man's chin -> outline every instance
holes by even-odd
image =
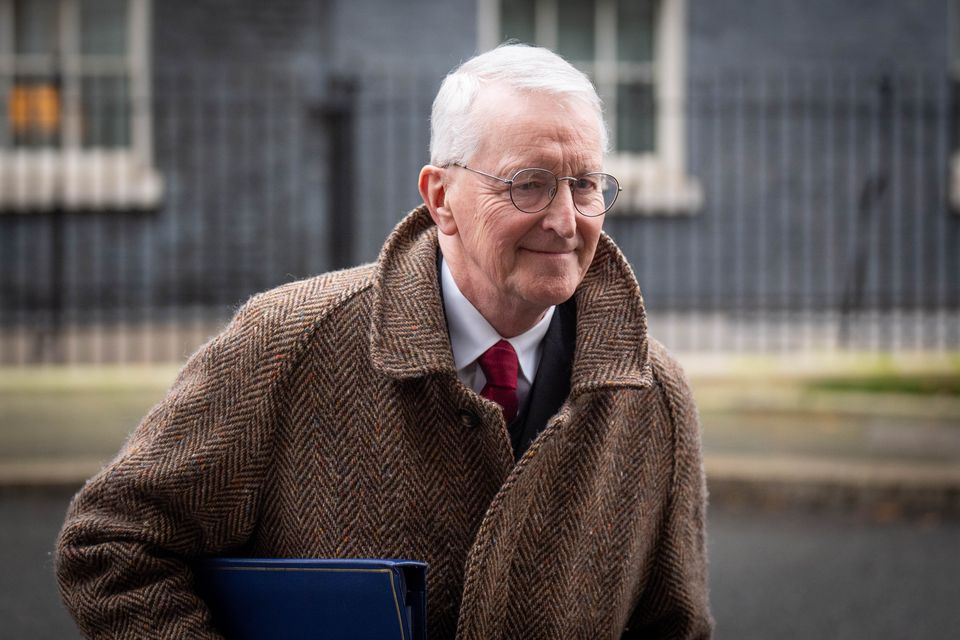
[[[530,303],[545,309],[551,306],[561,304],[571,298],[576,290],[576,286],[565,280],[558,282],[537,282],[528,287],[524,297]]]

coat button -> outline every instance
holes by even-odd
[[[480,426],[481,422],[480,417],[471,411],[466,409],[460,409],[460,419],[463,427],[469,429],[475,429]]]

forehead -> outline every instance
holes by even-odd
[[[600,124],[595,110],[580,100],[568,99],[540,92],[522,91],[500,86],[490,86],[481,91],[474,105],[474,116],[480,138],[474,161],[493,159],[500,168],[518,165],[574,168],[581,169],[588,165],[599,165],[602,159]]]

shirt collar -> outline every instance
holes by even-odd
[[[532,328],[521,334],[512,338],[502,338],[459,289],[445,260],[441,259],[441,274],[443,302],[448,324],[448,328],[456,369],[459,371],[471,364],[488,349],[502,339],[506,339],[513,347],[517,354],[522,375],[531,385],[535,377],[539,362],[540,344],[548,329],[555,310],[554,306],[549,307],[542,317]]]

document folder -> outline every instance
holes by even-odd
[[[211,558],[198,561],[194,566],[197,591],[210,608],[216,628],[229,640],[303,639],[348,640],[426,640],[426,563],[413,561],[380,559],[303,559]]]

